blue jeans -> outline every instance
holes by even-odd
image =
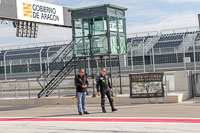
[[[83,112],[86,112],[86,106],[85,108],[86,100],[86,92],[77,92],[78,108],[78,112],[82,112],[81,109],[82,106]]]

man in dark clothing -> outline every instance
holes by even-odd
[[[98,95],[99,97],[101,94],[101,105],[103,113],[106,113],[105,104],[105,95],[107,95],[108,100],[109,98],[109,104],[110,102],[111,109],[113,112],[118,110],[114,108],[113,102],[113,98],[111,96],[112,91],[112,87],[109,81],[109,78],[106,77],[106,70],[104,67],[101,71],[101,73],[99,77],[97,78],[96,83],[96,84]]]
[[[84,74],[84,69],[80,69],[79,72],[79,73],[75,78],[75,84],[77,93],[77,97],[78,103],[77,103],[78,105],[78,109],[79,115],[85,114],[89,114],[86,110],[85,103],[86,105],[86,90],[89,84],[87,79]],[[81,108],[81,106],[83,110],[83,114]]]

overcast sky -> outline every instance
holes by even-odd
[[[122,6],[128,8],[128,11],[126,12],[127,22],[127,32],[130,33],[152,31],[159,31],[163,29],[179,28],[183,27],[187,27],[198,26],[198,21],[197,14],[200,13],[200,0],[37,0],[39,1],[46,2],[58,5],[70,7],[74,8],[94,5],[103,4],[108,4],[108,3],[117,5]],[[45,26],[40,26],[39,28],[38,39],[16,38],[15,36],[16,32],[11,23],[7,25],[0,24],[0,47],[5,46],[9,46],[23,44],[27,44],[40,42],[44,42],[64,40],[71,40],[71,29],[62,28]]]

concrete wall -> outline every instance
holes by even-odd
[[[67,77],[59,86],[50,96],[49,98],[45,99],[37,99],[37,95],[38,93],[41,89],[36,80],[31,80],[29,84],[30,84],[30,88],[28,90],[27,86],[27,82],[25,81],[20,81],[17,85],[17,90],[14,86],[16,81],[7,81],[2,85],[3,89],[1,89],[0,94],[2,93],[3,91],[4,95],[0,95],[1,98],[0,103],[0,105],[8,105],[17,104],[15,105],[24,104],[31,104],[35,105],[46,104],[46,102],[50,104],[72,104],[76,103],[76,99],[72,98],[67,99],[66,96],[73,95],[71,94],[75,95],[74,78],[75,77]],[[167,74],[174,75],[175,85],[175,91],[171,92],[167,92],[165,97],[163,98],[150,98],[152,99],[147,98],[131,99],[129,97],[130,88],[129,87],[129,75],[127,74],[123,74],[122,77],[122,83],[123,93],[127,95],[124,95],[126,96],[120,97],[119,92],[119,78],[117,78],[113,77],[113,91],[115,95],[119,95],[115,99],[117,104],[118,103],[128,103],[153,103],[157,102],[172,103],[178,103],[184,100],[186,100],[190,98],[190,93],[188,85],[188,81],[187,72],[172,72],[168,73],[165,74]],[[99,103],[99,98],[89,98],[88,101],[90,103]],[[89,79],[90,84],[90,88],[88,90],[90,95],[91,93],[92,95],[92,81],[93,80]],[[18,94],[16,95],[20,97],[15,97],[15,90],[19,91],[16,93]],[[28,95],[28,91],[30,91],[30,95]],[[59,91],[60,89],[60,94],[62,95],[59,95]],[[18,100],[22,98],[24,99],[20,100]],[[96,92],[96,88],[95,86],[95,90]],[[60,98],[57,97],[60,96]],[[25,96],[26,93],[26,98]]]
[[[179,71],[181,72],[174,72],[175,87],[175,91],[189,91],[189,87],[188,83],[189,83],[188,77],[188,73],[184,71],[183,72]]]
[[[180,98],[179,99],[180,101],[184,101],[189,99],[191,98],[190,93],[189,83],[188,72],[186,71],[178,71],[176,72],[175,72],[170,73],[174,75],[174,81],[175,91],[173,92],[169,92],[172,93],[167,95],[179,95]]]

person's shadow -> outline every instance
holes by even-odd
[[[55,115],[41,116],[35,116],[38,117],[65,117],[76,116],[82,116],[78,114],[79,113],[75,113],[73,114],[65,114]],[[85,115],[81,115],[84,116],[89,116],[93,114],[99,114],[103,112],[90,112],[90,114]],[[109,112],[108,111],[108,113],[109,113]]]
[[[0,111],[10,111],[23,110],[34,108],[40,107],[38,106],[6,106],[4,107],[0,107]]]

